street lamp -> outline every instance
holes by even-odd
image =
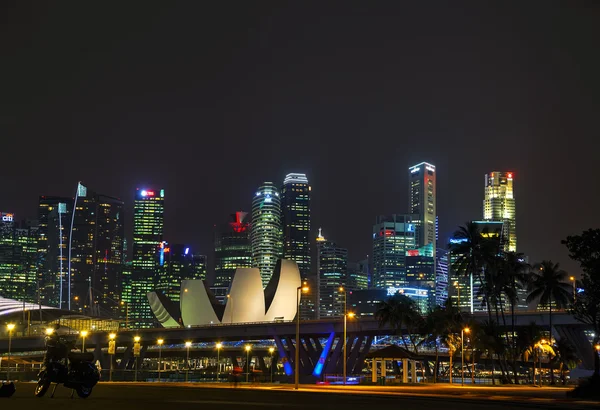
[[[188,381],[189,367],[189,362],[190,348],[192,344],[192,342],[191,341],[187,341],[185,342],[186,350],[186,376],[185,380],[186,384]]]
[[[299,386],[299,359],[300,337],[300,308],[299,310],[300,304],[301,292],[308,292],[309,289],[305,281],[302,286],[297,287],[297,293],[296,291],[297,300],[296,307],[297,305],[296,320],[296,338],[295,359],[294,363],[295,385],[295,389],[298,390]]]
[[[465,333],[469,334],[470,330],[468,327],[461,329],[461,385],[464,386],[464,333]]]
[[[217,354],[217,382],[219,382],[220,364],[220,350],[222,347],[223,346],[221,342],[219,342],[216,344]]]
[[[459,282],[457,281],[455,281],[453,285],[456,287],[457,291],[457,307],[460,312],[460,289]]]
[[[141,339],[141,337],[139,336],[135,336],[134,339],[134,350],[135,364],[134,381],[137,382],[138,362],[138,360],[140,352],[140,347],[139,343]]]
[[[109,347],[108,351],[110,359],[109,382],[110,380],[112,383],[113,367],[113,361],[115,349],[115,342],[116,334],[114,333],[110,333],[109,336]]]
[[[162,346],[164,342],[164,340],[162,339],[158,339],[157,342],[159,348],[159,352],[158,371],[158,381],[160,384],[161,380],[161,358]]]
[[[246,353],[247,355],[246,368],[247,366],[246,379],[247,384],[249,381],[250,363],[249,358],[249,354],[251,349],[251,345],[247,344],[245,347]]]
[[[121,306],[125,306],[126,313],[125,328],[128,329],[129,327],[129,304],[124,301],[122,301],[120,302]]]
[[[9,336],[8,351],[8,366],[7,379],[10,380],[10,367],[11,351],[12,333],[15,328],[15,324],[13,323],[9,323],[8,325],[7,323],[7,328]]]
[[[82,330],[80,333],[80,334],[82,338],[82,352],[85,352],[85,339],[89,333],[87,330]]]
[[[273,383],[273,354],[275,350],[275,348],[273,347],[269,347],[269,350],[268,348],[271,357],[270,374],[270,382]]]
[[[229,303],[231,303],[230,318],[230,323],[233,324],[233,310],[234,306],[233,301],[233,297],[229,294],[227,294],[228,302]]]
[[[577,301],[576,300],[576,280],[574,276],[570,276],[569,280],[572,282],[573,292],[573,302]]]

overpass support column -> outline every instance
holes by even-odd
[[[413,383],[417,383],[417,379],[416,364],[417,362],[413,360],[412,362],[411,360],[411,382]]]
[[[407,360],[406,358],[402,360],[402,364],[403,368],[402,373],[402,382],[404,383],[408,383],[408,370],[409,372],[408,365],[408,358]]]
[[[375,383],[377,382],[377,360],[378,359],[374,358],[372,360],[372,382]]]
[[[382,359],[381,362],[381,375],[382,377],[386,377],[386,359]]]

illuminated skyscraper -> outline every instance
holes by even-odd
[[[250,224],[244,220],[248,213],[239,211],[231,215],[232,221],[219,227],[215,231],[215,279],[213,285],[216,288],[224,288],[225,294],[230,285],[237,268],[248,268],[252,266],[251,249],[249,236],[250,230]]]
[[[513,172],[501,172],[495,171],[485,175],[485,195],[483,203],[484,210],[483,215],[483,219],[489,221],[500,221],[504,223],[503,234],[504,247],[505,251],[516,252],[517,248],[516,222],[515,201],[513,190]]]
[[[311,189],[305,174],[291,173],[285,177],[281,192],[281,209],[283,228],[283,259],[294,260],[297,264],[302,278],[306,279],[310,271],[311,262],[310,245],[310,195]]]
[[[436,206],[436,169],[434,165],[425,162],[409,167],[409,213],[417,215],[416,219],[412,222],[416,224],[416,245],[420,247],[431,244],[435,252],[436,249],[436,227],[437,223]]]
[[[281,200],[279,191],[272,182],[265,182],[258,189],[255,194],[252,203],[252,224],[251,233],[252,267],[259,268],[262,279],[264,288],[267,285],[274,271],[277,262],[282,256],[283,251],[282,236],[281,207]]]
[[[338,247],[334,242],[328,241],[320,234],[317,242],[318,256],[317,264],[318,272],[318,318],[342,317],[344,313],[344,293],[340,292],[340,287],[345,288],[347,277],[348,255],[347,249]]]
[[[182,280],[192,280],[197,279],[202,280],[206,280],[206,256],[193,253],[188,245],[178,244],[165,244],[161,251],[164,257],[158,259],[163,261],[158,284],[157,289],[163,291],[165,295],[175,302],[180,302],[181,287]]]
[[[129,311],[130,323],[133,328],[143,328],[152,327],[155,321],[147,299],[147,294],[153,291],[158,281],[160,267],[159,252],[160,247],[163,242],[164,216],[164,199],[165,193],[163,189],[158,190],[152,189],[143,189],[137,188],[135,197],[134,208],[133,251],[131,285],[132,289],[131,302]]]
[[[416,225],[414,221],[414,215],[399,215],[395,214],[388,217],[378,217],[373,228],[372,236],[373,242],[373,247],[372,286],[376,288],[384,289],[406,285],[408,283],[406,273],[406,259],[407,251],[415,248],[416,236]]]

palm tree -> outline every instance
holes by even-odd
[[[418,345],[414,337],[415,331],[420,330],[422,323],[422,318],[419,312],[418,306],[414,300],[404,295],[397,294],[380,303],[375,314],[380,326],[384,326],[388,324],[396,330],[399,334],[406,350],[410,350],[403,335],[403,327],[407,328],[408,337],[417,355],[418,353]]]
[[[568,277],[566,272],[560,269],[558,263],[555,264],[551,261],[543,261],[537,265],[532,273],[532,278],[529,285],[530,292],[527,298],[527,303],[537,300],[539,305],[547,306],[549,310],[549,335],[552,344],[552,316],[553,302],[558,310],[567,307],[571,299],[571,285],[565,282]],[[554,375],[551,370],[551,384],[554,384]]]
[[[452,303],[450,299],[447,299],[445,307],[437,306],[426,316],[424,323],[424,329],[426,334],[428,335],[425,340],[427,342],[434,343],[435,352],[436,356],[434,368],[434,383],[436,383],[439,372],[439,351],[438,340],[450,340],[446,335],[453,333],[461,326],[462,318],[458,309]],[[453,349],[449,346],[451,351]]]
[[[556,356],[553,358],[555,362],[558,362],[559,366],[562,384],[565,385],[566,383],[566,371],[571,369],[577,366],[578,362],[580,361],[576,353],[574,346],[565,338],[561,338],[557,340],[554,349]]]
[[[542,334],[542,330],[535,322],[531,322],[528,326],[520,327],[517,335],[516,346],[517,352],[517,356],[521,356],[524,363],[528,362],[528,359],[531,354],[531,347],[533,346],[541,340],[543,336]],[[535,381],[532,376],[532,383],[535,384]]]

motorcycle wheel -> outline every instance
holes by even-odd
[[[47,378],[43,377],[41,378],[40,378],[35,389],[34,393],[36,397],[43,397],[49,388],[51,383]]]
[[[84,386],[85,385],[80,385],[75,388],[77,395],[81,398],[86,398],[90,396],[92,392],[92,387]]]

